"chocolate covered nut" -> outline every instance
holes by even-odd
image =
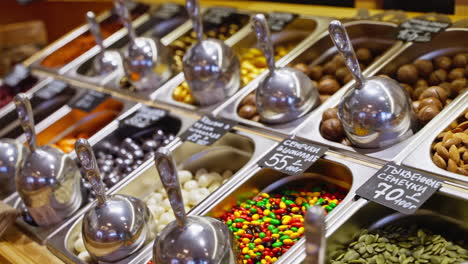
[[[451,82],[451,90],[452,94],[456,95],[460,94],[462,90],[466,88],[468,85],[467,79],[465,78],[462,78],[455,80]]]
[[[257,112],[256,107],[253,105],[245,105],[240,108],[239,112],[238,112],[241,117],[248,119],[252,118]]]
[[[418,88],[414,89],[412,95],[411,93],[411,98],[414,100],[418,100],[420,96],[427,88],[425,87],[416,87]]]
[[[327,75],[323,75],[320,79],[319,82],[326,79],[331,79],[335,80],[335,76],[334,75],[326,74]]]
[[[415,84],[415,87],[429,87],[428,82],[424,79],[418,79]]]
[[[432,85],[437,85],[443,82],[447,79],[447,72],[443,69],[438,69],[430,74],[429,79],[429,84]]]
[[[428,97],[426,98],[425,98],[420,101],[420,106],[419,104],[418,110],[421,110],[423,107],[428,106],[435,106],[439,111],[443,109],[443,105],[439,99],[432,97]]]
[[[302,72],[307,75],[309,74],[309,70],[310,70],[308,66],[306,64],[302,63],[297,63],[299,64],[294,65],[294,69],[298,70]]]
[[[414,64],[418,70],[419,75],[423,76],[424,77],[428,77],[433,71],[433,65],[431,61],[429,60],[416,60],[414,63]]]
[[[438,113],[440,113],[439,109],[436,106],[430,105],[423,107],[419,110],[418,115],[418,119],[424,123],[426,123],[433,119]]]
[[[328,94],[332,94],[339,90],[341,88],[340,84],[334,79],[328,78],[326,79],[324,79],[319,82],[318,87],[319,93]]]
[[[322,117],[322,121],[323,121],[334,118],[338,119],[338,109],[336,108],[330,108],[326,110],[323,113]]]
[[[335,74],[336,78],[342,83],[344,82],[345,78],[349,73],[350,75],[349,69],[348,71],[347,67],[342,67],[338,68]]]
[[[434,63],[435,67],[439,69],[450,70],[450,69],[452,65],[452,61],[450,57],[446,56],[441,56],[434,59]]]
[[[436,98],[442,102],[444,104],[447,98],[447,94],[444,89],[438,86],[432,86],[423,91],[419,97],[419,100],[421,100],[425,98],[432,97]]]
[[[416,67],[414,65],[410,64],[408,64],[401,66],[397,71],[397,79],[401,82],[410,84],[414,84],[418,79],[418,71]]]
[[[412,101],[412,107],[414,112],[418,112],[420,107],[421,101],[417,100],[416,101]]]
[[[350,72],[349,74],[347,74],[343,81],[344,85],[345,84],[353,80],[354,78]]]
[[[464,68],[464,67],[468,65],[468,54],[466,53],[462,53],[455,55],[453,59],[453,66],[458,67]]]
[[[248,105],[255,105],[256,100],[256,96],[255,93],[251,93],[245,97],[244,98],[241,102],[241,106]]]
[[[321,103],[325,102],[327,100],[332,96],[330,95],[325,94],[321,95],[321,93],[319,96]]]
[[[448,77],[447,77],[449,81],[452,81],[458,79],[463,78],[465,74],[465,69],[463,68],[457,68],[453,69],[449,72]]]
[[[323,67],[319,65],[315,65],[310,67],[309,77],[312,79],[317,81],[322,77],[323,73]]]
[[[332,61],[334,61],[337,67],[340,67],[345,66],[345,61],[344,57],[340,54],[336,54],[333,58]]]
[[[334,75],[338,67],[336,63],[337,62],[331,61],[329,62],[328,62],[324,65],[323,69],[323,73],[326,74]]]
[[[452,87],[451,83],[447,82],[442,82],[444,83],[440,83],[438,86],[442,88],[447,92],[449,98],[450,96],[451,98],[452,91]]]
[[[361,62],[370,62],[370,61],[372,58],[372,54],[370,50],[366,48],[358,48],[356,51],[356,55],[357,59]]]
[[[339,119],[335,118],[331,118],[322,122],[320,129],[321,135],[325,138],[332,141],[340,142],[343,138],[345,136],[343,127]]]
[[[406,91],[410,96],[413,92],[413,87],[411,85],[404,83],[400,83],[400,84]]]

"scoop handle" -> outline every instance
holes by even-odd
[[[256,14],[252,19],[255,32],[257,37],[258,45],[263,51],[267,62],[268,67],[270,71],[274,71],[275,67],[275,62],[273,42],[272,42],[270,29],[267,21],[264,14]]]
[[[127,29],[130,41],[134,42],[136,38],[136,34],[134,29],[132,25],[132,20],[131,20],[128,8],[125,5],[125,0],[114,0],[114,4],[116,12],[119,16],[122,22]]]
[[[86,16],[90,30],[98,46],[100,47],[102,53],[104,50],[103,39],[99,25],[96,20],[96,17],[94,13],[95,12],[89,11],[86,14]]]
[[[356,82],[356,88],[360,89],[362,86],[365,80],[363,76],[353,47],[346,30],[339,20],[332,20],[329,26],[329,33],[332,40],[335,46],[345,59],[345,63],[348,68],[352,74]]]
[[[31,151],[35,151],[37,147],[37,141],[33,113],[29,98],[24,93],[20,93],[15,96],[14,100],[16,108],[20,123],[24,131],[29,147]]]
[[[180,184],[178,179],[176,166],[174,161],[168,149],[162,146],[155,154],[155,165],[160,177],[162,183],[166,191],[177,222],[181,226],[185,225],[186,220],[186,216]]]
[[[198,0],[187,0],[186,3],[186,8],[189,15],[192,21],[193,27],[197,37],[197,39],[199,42],[203,40],[203,26],[201,17],[200,13],[199,2]]]
[[[98,201],[98,205],[104,204],[107,199],[104,185],[101,178],[97,162],[93,151],[89,143],[86,139],[81,138],[76,141],[75,145],[75,149],[77,157],[82,167],[84,168],[86,177],[90,183],[92,188],[96,194],[96,197]]]
[[[321,206],[316,205],[309,208],[306,213],[305,224],[306,251],[306,259],[305,264],[321,264],[325,263],[325,249],[326,245],[325,236],[325,220],[326,214],[324,210]]]

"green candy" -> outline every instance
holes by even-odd
[[[236,223],[240,223],[245,222],[245,219],[241,218],[238,218],[234,219],[235,224]]]
[[[291,237],[287,235],[284,235],[279,238],[281,241],[282,241],[286,239],[289,239]]]
[[[274,229],[270,231],[275,234],[279,232],[279,229],[275,229],[277,228]]]
[[[253,250],[255,248],[255,244],[253,243],[249,243],[249,248]]]
[[[276,218],[276,216],[272,211],[268,216],[271,218]]]
[[[285,203],[288,205],[294,204],[294,202],[290,200],[286,200]]]
[[[250,211],[253,215],[254,214],[258,212],[258,210],[254,208],[251,208]]]
[[[274,225],[279,225],[281,223],[280,220],[276,219],[272,219],[271,218],[270,223]]]
[[[260,232],[259,235],[260,238],[262,238],[266,237],[266,234],[264,232]]]
[[[280,247],[284,244],[283,243],[279,241],[276,242],[271,245],[274,247],[280,248],[278,247]]]

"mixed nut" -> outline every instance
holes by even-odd
[[[437,166],[445,170],[463,175],[468,176],[468,110],[454,121],[442,132],[436,137],[436,139],[432,145],[432,160]]]
[[[311,62],[301,62],[291,66],[309,76],[314,84],[318,89],[320,96],[321,102],[325,101],[329,98],[344,85],[353,79],[351,74],[345,65],[343,57],[339,54],[336,54],[328,61],[315,65],[307,65]],[[256,111],[255,98],[255,90],[244,98],[239,105],[237,112],[240,117],[254,121],[259,123],[260,117]],[[361,68],[364,69],[368,67],[382,52],[381,50],[373,50],[362,47],[356,50],[357,57],[361,63]]]
[[[402,86],[408,93],[412,101],[412,106],[420,125],[425,125],[441,112],[443,108],[447,105],[461,93],[468,88],[468,53],[459,53],[453,56],[443,56],[437,57],[432,60],[427,60],[419,59],[410,64],[405,64],[397,68],[391,64],[383,69],[382,74],[398,80]],[[323,137],[329,140],[342,143],[346,145],[351,145],[344,133],[342,125],[336,115],[330,115],[330,113],[336,113],[336,109],[329,109],[323,114],[320,130]]]

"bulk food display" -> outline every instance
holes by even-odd
[[[468,262],[468,228],[466,216],[468,198],[468,31],[444,16],[426,15],[411,20],[401,11],[345,18],[304,15],[299,8],[293,13],[266,9],[254,11],[225,6],[200,6],[197,0],[187,0],[185,4],[163,3],[151,5],[122,0],[114,0],[114,8],[102,14],[87,13],[83,20],[87,22],[14,69],[0,84],[0,161],[1,197],[5,203],[22,211],[15,224],[66,263],[214,263],[231,264],[414,263],[455,264]],[[378,198],[398,204],[409,199],[424,200],[414,213],[406,215],[381,204]],[[375,190],[375,202],[357,195],[370,179],[382,180]],[[418,27],[410,40],[407,27],[418,23],[428,24],[441,30]],[[429,193],[421,185],[434,180],[440,187]],[[420,188],[419,196],[409,197],[404,188]],[[399,167],[414,172],[416,176],[399,173]],[[392,165],[396,170],[381,172]]]

